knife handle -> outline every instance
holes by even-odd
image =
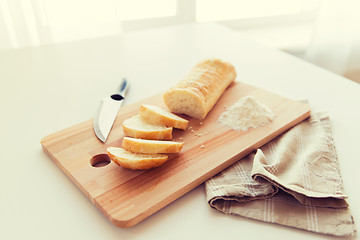
[[[123,79],[120,86],[120,91],[119,93],[123,98],[127,92],[129,88],[129,84],[126,78],[123,78]]]
[[[119,93],[115,94],[114,94],[110,96],[113,100],[120,101],[124,99],[126,93],[127,93],[129,87],[129,83],[128,82],[124,77],[121,83],[120,88],[120,89]]]

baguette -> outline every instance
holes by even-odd
[[[185,130],[186,129],[189,121],[176,115],[160,107],[153,105],[141,105],[139,110],[139,114],[146,120],[155,124],[164,124],[165,126],[172,127]]]
[[[140,115],[135,115],[123,121],[123,129],[124,135],[130,137],[147,139],[154,140],[172,140],[172,127],[166,127],[165,125],[155,124],[152,123],[143,119]]]
[[[140,153],[179,153],[183,147],[183,143],[180,142],[170,141],[151,140],[143,139],[132,138],[128,137],[124,137],[122,143],[122,148],[131,152]]]
[[[237,75],[234,66],[229,63],[216,59],[209,59],[200,62],[180,81],[172,88],[167,91],[163,96],[164,101],[171,112],[187,115],[197,119],[204,119],[228,86],[234,81]]]
[[[160,166],[168,160],[168,156],[164,154],[146,154],[136,153],[130,152],[122,148],[113,147],[109,147],[108,149],[107,147],[107,153],[111,160],[118,165],[129,169],[136,170],[150,169],[153,168]]]

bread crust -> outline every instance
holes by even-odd
[[[204,119],[228,86],[234,81],[237,75],[234,66],[231,64],[218,59],[208,59],[198,63],[187,75],[172,88],[169,89],[163,96],[164,101],[171,112],[183,114],[199,119]]]
[[[131,152],[140,153],[179,153],[181,150],[183,146],[183,142],[165,141],[153,140],[139,139],[127,137],[124,137],[123,141],[122,142],[122,148]]]

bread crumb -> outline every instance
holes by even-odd
[[[182,141],[183,141],[183,138],[179,137],[179,140]]]
[[[200,126],[201,125],[204,123],[200,122]]]
[[[190,131],[193,133],[195,131],[191,129]]]
[[[203,135],[200,133],[195,133],[195,136],[200,137]]]
[[[203,144],[199,147],[204,148],[205,148],[205,146]]]

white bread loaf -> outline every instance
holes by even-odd
[[[183,143],[181,142],[169,141],[151,140],[134,138],[124,137],[122,143],[122,148],[131,152],[140,153],[179,153],[183,147]]]
[[[111,160],[118,165],[129,169],[136,170],[149,169],[160,166],[161,165],[167,161],[168,157],[167,155],[163,154],[146,154],[136,153],[130,152],[122,148],[113,147],[109,147],[108,149],[107,147],[107,153]]]
[[[185,130],[186,129],[189,121],[176,115],[158,106],[152,105],[141,105],[139,110],[139,114],[146,120],[155,124],[162,124],[169,127],[172,127]]]
[[[222,61],[218,59],[208,59],[199,63],[180,81],[172,88],[165,93],[163,97],[165,103],[171,112],[182,114],[185,114],[194,118],[200,119],[204,119],[228,86],[233,82],[237,75],[234,66],[227,62]]]
[[[166,127],[165,125],[159,124],[155,124],[148,121],[147,121],[139,115],[135,115],[123,121],[123,129],[124,135],[130,137],[147,139],[154,140],[172,140],[172,127]]]

